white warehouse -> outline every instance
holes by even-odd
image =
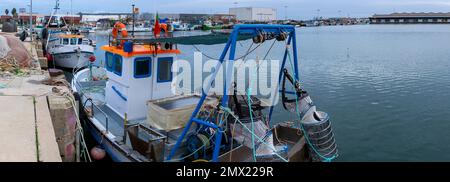
[[[236,15],[237,20],[242,21],[255,21],[268,22],[270,21],[277,20],[277,10],[273,8],[266,8],[246,7],[241,7],[237,8],[230,8],[229,10],[229,14],[234,15]]]

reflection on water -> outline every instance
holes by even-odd
[[[446,153],[450,150],[450,135],[446,135],[450,128],[450,119],[446,117],[450,114],[450,25],[364,25],[357,26],[315,27],[297,29],[299,47],[300,67],[301,80],[304,88],[309,91],[318,108],[329,113],[332,118],[340,153],[339,161],[450,161],[450,155]],[[210,57],[219,57],[224,45],[201,46],[197,47]],[[189,60],[193,60],[193,52],[196,48],[189,46],[178,46],[183,52],[178,58]],[[277,121],[295,117],[278,105],[274,117]],[[281,59],[282,53],[282,43],[276,43],[268,59]],[[262,58],[271,45],[267,44],[251,54],[249,58]],[[245,54],[251,42],[240,42],[237,48],[237,56]],[[97,46],[106,44],[108,35],[97,36]],[[104,53],[98,49],[96,53],[99,62],[103,62]]]

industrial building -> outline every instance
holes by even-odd
[[[450,24],[450,13],[394,13],[390,14],[376,14],[371,17],[370,18],[370,23],[373,24]]]
[[[18,22],[22,23],[26,23],[28,24],[30,19],[30,15],[28,14],[18,14],[17,21],[18,19]],[[10,20],[8,19],[13,19],[13,16],[5,15],[1,15],[0,18],[0,22],[4,22]],[[44,16],[42,15],[36,14],[32,14],[32,19],[33,23],[36,23],[37,18],[42,17]]]
[[[247,7],[239,7],[237,8],[230,8],[229,10],[229,14],[234,15],[236,16],[237,20],[242,21],[255,22],[253,21],[263,22],[267,22],[277,20],[277,10],[273,8],[267,8]]]
[[[79,13],[80,18],[81,16],[81,21],[84,22],[96,22],[100,20],[106,19],[113,20],[119,20],[123,18],[130,17],[132,16],[132,13]]]
[[[159,13],[158,15],[160,19],[165,19],[178,20],[184,23],[187,23],[195,25],[201,24],[206,20],[210,20],[214,22],[228,23],[229,22],[235,22],[236,18],[236,16],[235,15],[225,14],[205,14],[185,13],[176,14],[164,13]],[[140,19],[143,20],[152,20],[153,22],[155,15],[152,13],[144,13],[140,15]]]

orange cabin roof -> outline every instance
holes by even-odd
[[[131,57],[140,55],[155,54],[179,54],[182,52],[181,51],[177,49],[169,50],[165,50],[157,49],[155,52],[155,48],[154,46],[146,45],[133,45],[133,52],[126,52],[121,48],[116,46],[112,46],[106,45],[101,47],[102,50],[123,56],[124,57]]]

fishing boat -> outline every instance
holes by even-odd
[[[95,33],[96,32],[94,28],[93,27],[85,26],[87,27],[82,27],[79,29],[80,33],[88,34],[91,33]]]
[[[185,23],[181,23],[175,26],[174,24],[174,30],[177,31],[188,31],[192,30],[192,26],[188,25],[190,24]]]
[[[70,34],[60,34],[55,38],[49,41],[47,48],[47,53],[56,66],[64,68],[81,68],[87,66],[88,61],[90,57],[94,55],[94,48],[90,40],[81,35],[79,35],[68,33]]]
[[[222,29],[223,27],[223,25],[213,24],[212,21],[208,20],[204,22],[202,26],[202,30],[206,31],[209,30],[213,30]]]
[[[214,33],[203,35],[184,37],[168,37],[164,36],[140,38],[113,37],[109,44],[101,48],[105,53],[106,68],[90,66],[76,73],[71,84],[79,104],[85,130],[89,131],[98,144],[98,148],[106,151],[114,162],[162,162],[185,161],[238,162],[272,162],[276,161],[291,162],[332,161],[337,157],[338,152],[329,116],[324,112],[318,111],[307,92],[300,87],[299,79],[295,27],[283,25],[236,25],[231,33]],[[253,40],[252,44],[264,44],[271,40],[284,44],[285,50],[280,69],[277,71],[280,91],[284,108],[292,113],[293,119],[284,121],[271,125],[274,107],[265,105],[255,96],[237,94],[236,87],[231,86],[231,71],[225,67],[224,90],[234,94],[217,95],[210,92],[212,83],[227,55],[232,68],[236,57],[237,41]],[[176,73],[171,70],[181,50],[177,49],[177,44],[189,45],[200,44],[207,45],[226,44],[209,81],[204,86],[201,92],[196,92],[179,94],[171,91]],[[288,60],[292,65],[292,71],[288,71]],[[289,84],[294,90],[287,90]],[[279,100],[278,96],[273,99]]]
[[[92,46],[93,42],[80,34],[80,30],[71,27],[66,23],[62,17],[57,15],[59,9],[59,0],[56,0],[54,10],[49,17],[48,21],[42,31],[42,41],[44,48],[45,46],[44,52],[49,61],[53,61],[53,65],[59,67],[72,69],[77,68],[82,68],[86,66],[88,61],[94,54],[94,47]]]
[[[136,23],[134,27],[134,31],[139,32],[148,32],[152,31],[152,30],[151,26],[146,24],[147,23],[140,22],[138,23]],[[133,28],[128,28],[131,29]]]

